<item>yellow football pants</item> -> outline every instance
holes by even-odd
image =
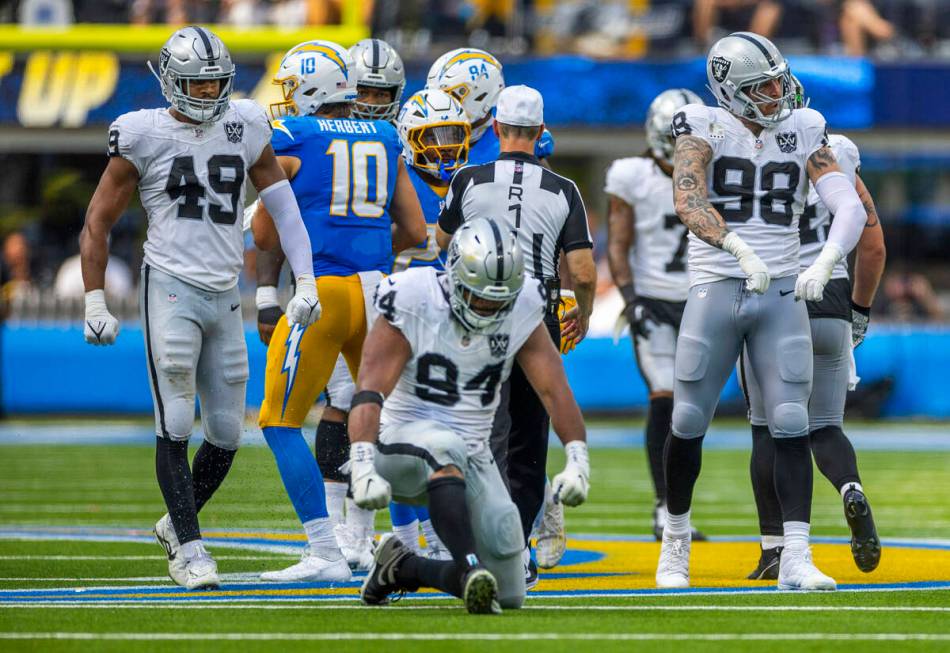
[[[363,342],[367,332],[367,317],[362,283],[358,274],[345,277],[325,276],[316,280],[322,311],[320,319],[308,327],[290,326],[286,318],[281,318],[276,326],[268,348],[265,378],[265,395],[259,415],[259,424],[261,428],[274,426],[300,428],[305,417],[328,382],[338,357],[342,352],[353,379],[357,377]]]

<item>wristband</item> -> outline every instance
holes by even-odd
[[[852,310],[856,311],[866,317],[870,317],[870,307],[866,307],[856,304],[852,299],[851,304]]]
[[[258,310],[275,307],[279,307],[277,287],[268,285],[266,286],[259,286],[256,291],[256,306]]]
[[[361,404],[374,404],[381,407],[383,406],[385,397],[381,392],[369,390],[360,390],[354,394],[351,404],[351,410]]]
[[[85,293],[85,311],[97,310],[106,311],[107,309],[104,292],[104,289],[96,289]]]
[[[376,447],[373,443],[364,441],[350,443],[350,462],[360,464],[368,463],[372,464],[374,460],[376,451]]]
[[[632,303],[637,300],[637,294],[632,283],[630,284],[625,284],[619,287],[620,292],[623,298],[625,305],[628,305]]]

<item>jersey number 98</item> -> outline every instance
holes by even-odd
[[[351,142],[344,139],[336,139],[331,142],[325,153],[333,157],[333,176],[331,201],[329,213],[334,216],[347,216],[350,211],[356,216],[366,218],[377,218],[384,215],[388,200],[388,161],[384,144],[378,141],[361,141]]]

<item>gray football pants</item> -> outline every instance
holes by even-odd
[[[813,349],[813,376],[812,391],[808,406],[809,420],[809,432],[828,426],[843,426],[843,417],[850,375],[851,327],[847,321],[836,318],[811,318],[810,325]],[[767,425],[767,421],[762,394],[756,376],[748,363],[748,355],[743,351],[739,365],[739,378],[748,402],[750,422],[754,425]]]
[[[431,420],[422,420],[384,429],[380,436],[375,462],[378,473],[390,483],[394,500],[413,505],[428,505],[427,487],[431,474],[445,466],[454,465],[461,470],[465,480],[466,497],[476,544],[476,552],[481,562],[497,579],[500,605],[505,609],[520,608],[524,601],[526,589],[521,554],[524,545],[520,517],[487,447],[473,454],[468,453],[463,439],[446,426]]]
[[[674,405],[672,420],[672,433],[681,438],[696,438],[704,435],[712,418],[723,387],[735,364],[742,348],[747,347],[749,366],[759,381],[767,422],[774,437],[795,437],[808,435],[808,406],[812,377],[812,348],[806,305],[794,299],[795,276],[774,279],[765,294],[758,295],[745,290],[745,279],[730,279],[695,285],[690,290],[677,341],[675,360]]]
[[[219,293],[203,290],[145,264],[140,289],[140,311],[144,334],[149,376],[155,411],[156,435],[176,441],[188,440],[194,425],[196,391],[200,402],[202,427],[207,441],[223,449],[236,450],[239,446],[245,414],[245,394],[248,375],[248,362],[238,287]]]

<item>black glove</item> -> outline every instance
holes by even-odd
[[[630,327],[631,335],[638,335],[641,337],[648,337],[650,329],[647,323],[651,321],[654,325],[659,322],[651,309],[636,294],[632,285],[626,285],[620,288],[620,290],[625,302],[623,313]]]
[[[855,304],[852,300],[851,304],[852,314],[852,344],[853,348],[857,348],[864,340],[868,329],[870,318],[870,307],[865,307]]]
[[[258,317],[257,319],[258,323],[264,324],[272,326],[276,325],[281,317],[283,316],[283,312],[279,306],[273,306],[258,310]]]

